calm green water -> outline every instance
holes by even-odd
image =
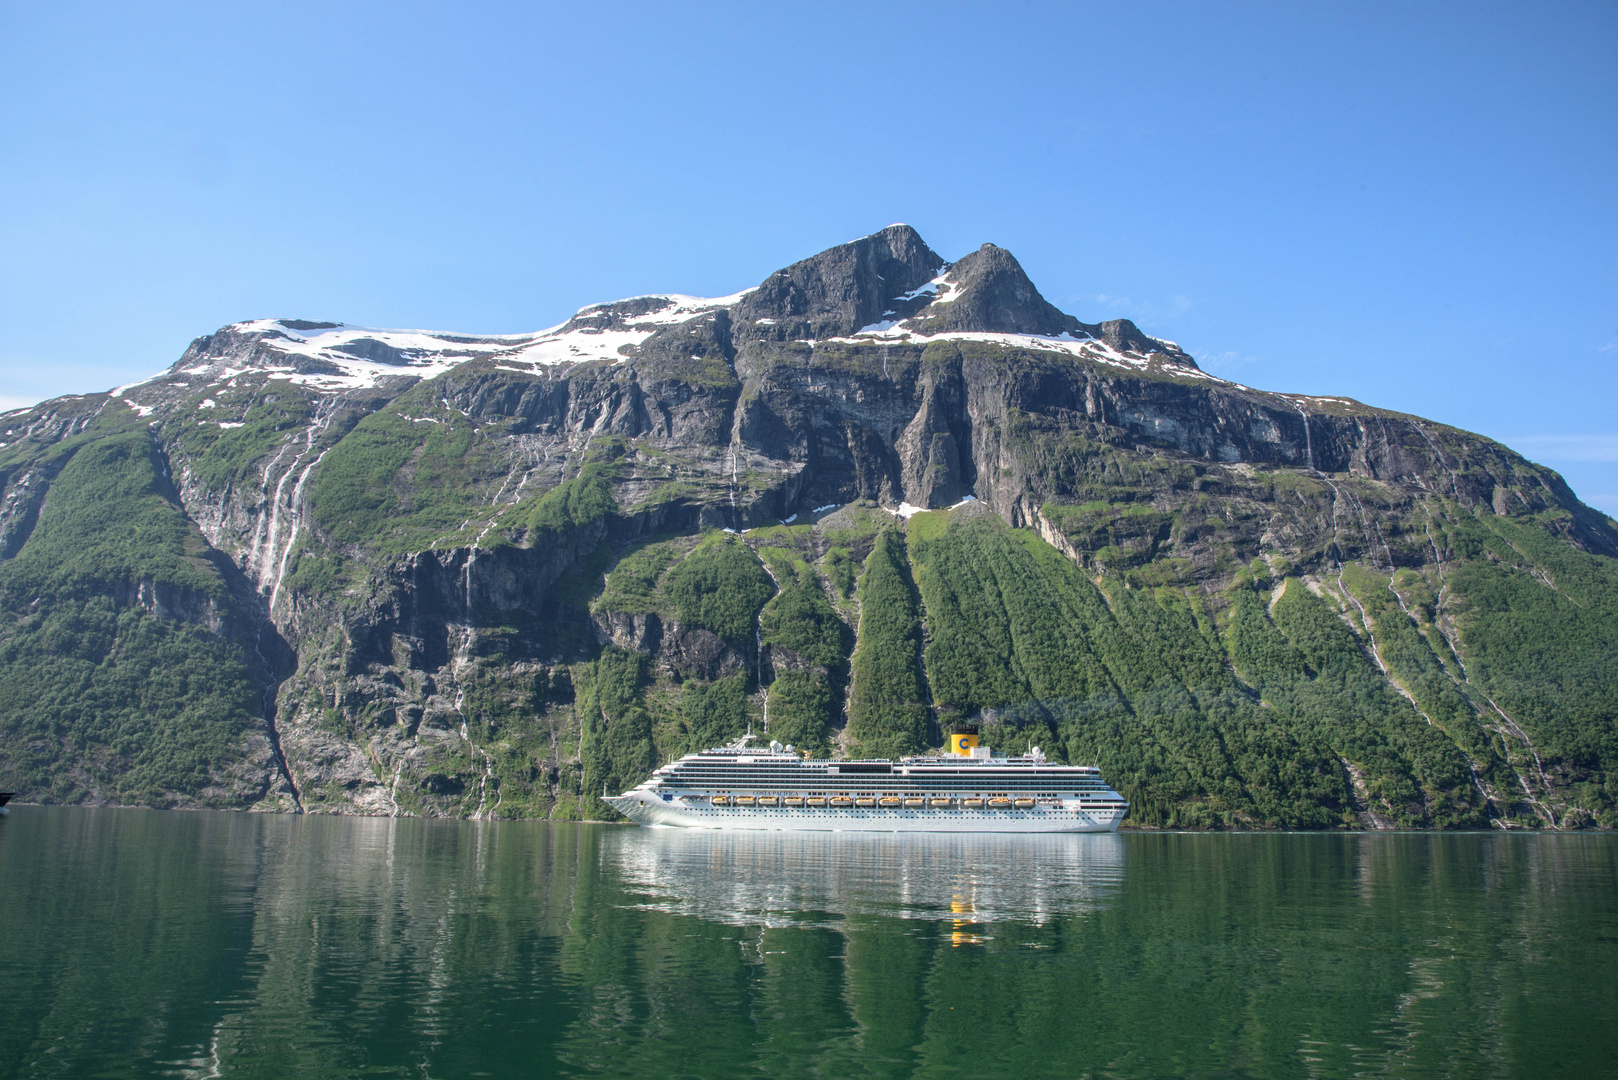
[[[21,808],[0,825],[0,1077],[67,1076],[439,1077],[481,1076],[743,1077],[1618,1076],[1618,837],[1590,835],[1154,835],[982,838],[716,834],[585,826]]]

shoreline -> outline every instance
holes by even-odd
[[[459,822],[568,825],[593,825],[638,828],[634,823],[626,820],[540,818],[489,818],[409,815],[381,815],[207,807],[156,807],[124,804],[44,803],[21,801],[13,798],[5,809],[9,813],[13,808],[133,811],[164,813],[207,813],[253,815],[271,817],[373,820],[407,820],[427,822]],[[1501,824],[1493,828],[1441,829],[1400,828],[1380,829],[1327,829],[1309,830],[1248,828],[1174,829],[1122,824],[1114,834],[1036,834],[1041,835],[1222,835],[1259,836],[1285,835],[1312,836],[1436,835],[1449,836],[1480,835],[1618,835],[1618,828],[1605,828],[1595,825],[1571,829],[1548,826],[1535,828]],[[766,832],[840,833],[849,830],[715,830],[693,829],[684,831],[753,833]],[[913,833],[930,836],[1020,836],[1024,833],[968,832]],[[912,835],[907,830],[870,831],[869,835]]]

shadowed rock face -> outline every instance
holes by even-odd
[[[531,783],[555,794],[582,752],[573,666],[608,647],[646,655],[659,678],[709,680],[811,668],[788,649],[721,637],[665,613],[591,612],[591,600],[616,558],[653,538],[750,527],[862,501],[889,509],[949,507],[970,496],[1014,526],[1034,529],[1094,575],[1171,562],[1180,585],[1213,597],[1255,558],[1283,560],[1306,573],[1361,558],[1385,574],[1449,559],[1428,526],[1437,503],[1466,514],[1534,516],[1571,546],[1618,557],[1614,523],[1580,503],[1557,475],[1480,436],[1354,401],[1259,392],[1207,375],[1185,352],[1121,319],[1086,323],[1047,302],[1009,251],[987,244],[949,264],[907,226],[896,225],[781,269],[743,295],[714,302],[654,295],[587,307],[554,331],[508,338],[364,331],[311,321],[239,324],[197,339],[167,375],[121,392],[63,399],[1,417],[10,447],[0,459],[0,565],[26,549],[59,474],[86,438],[149,431],[171,486],[153,494],[183,509],[197,531],[182,556],[219,565],[230,591],[205,598],[134,574],[107,582],[116,602],[239,641],[268,706],[250,752],[219,790],[259,792],[266,804],[348,812],[473,814],[489,802],[485,757],[499,729],[474,737],[479,697],[492,686],[547,722],[548,752]],[[597,477],[611,512],[589,511],[584,488]]]
[[[921,288],[947,265],[908,225],[894,225],[877,233],[831,249],[772,274],[738,305],[733,317],[741,335],[783,340],[828,338],[848,335],[879,320],[900,297]]]
[[[924,317],[919,326],[928,334],[987,331],[1057,336],[1065,333],[1078,337],[1091,336],[1093,328],[1060,311],[1045,300],[1009,251],[986,243],[951,266],[946,278],[957,285],[961,297],[946,305],[937,305],[938,314]]]

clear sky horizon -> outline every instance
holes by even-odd
[[[1208,370],[1264,390],[1345,395],[1482,433],[1562,472],[1586,503],[1618,515],[1618,4],[699,4],[49,4],[0,1],[0,408],[132,382],[169,366],[192,338],[234,321],[277,316],[501,334],[550,326],[587,303],[650,292],[730,294],[813,252],[904,220],[951,260],[989,240],[1013,251],[1050,301],[1089,322],[1121,316],[1182,345]]]

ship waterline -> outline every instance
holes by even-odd
[[[1125,800],[1101,779],[1098,768],[1051,763],[1036,748],[1023,757],[996,757],[977,745],[975,732],[956,731],[944,756],[862,761],[805,759],[775,742],[768,749],[750,747],[751,735],[731,746],[690,754],[662,767],[638,787],[604,801],[641,826],[742,830],[971,833],[1064,833],[1115,832],[1128,809]]]

